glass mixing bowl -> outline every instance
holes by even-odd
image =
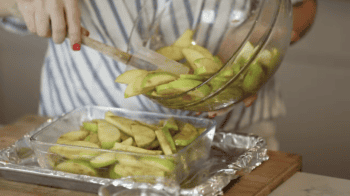
[[[159,96],[151,92],[144,94],[150,99],[159,104],[169,108],[197,111],[213,111],[222,109],[233,105],[256,93],[274,74],[280,65],[290,43],[292,27],[292,8],[290,0],[219,0],[215,1],[195,0],[169,1],[163,5],[159,5],[155,12],[154,5],[151,0],[144,2],[135,23],[134,29],[131,34],[128,52],[133,53],[140,45],[153,50],[172,45],[188,28],[194,31],[192,44],[204,47],[220,59],[223,65],[217,72],[211,75],[194,79],[200,81],[196,87],[176,94]]]

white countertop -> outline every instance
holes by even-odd
[[[313,174],[302,172],[298,172],[272,192],[269,196],[350,196],[350,180],[331,177]]]

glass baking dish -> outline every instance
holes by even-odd
[[[30,138],[30,143],[36,155],[39,165],[43,168],[56,170],[57,165],[68,160],[80,163],[84,163],[87,169],[91,169],[90,160],[104,153],[111,153],[117,156],[129,157],[137,161],[146,159],[161,160],[156,162],[163,163],[170,161],[173,163],[173,167],[167,167],[164,177],[168,178],[180,183],[195,170],[195,166],[206,161],[209,156],[212,143],[216,128],[216,122],[213,120],[193,117],[172,115],[137,111],[132,111],[124,109],[96,106],[87,106],[75,110],[62,116],[47,126],[41,129]],[[87,147],[76,146],[65,144],[57,144],[56,142],[61,135],[69,132],[79,130],[83,122],[95,119],[104,119],[105,115],[109,111],[116,115],[145,123],[158,125],[160,121],[168,119],[172,117],[177,120],[194,125],[197,128],[203,128],[207,129],[190,144],[175,154],[169,155],[153,155],[121,151]],[[84,173],[85,175],[109,178],[117,178],[110,175],[111,166],[96,168],[90,172]],[[57,153],[53,148],[63,149],[65,153]],[[152,171],[156,166],[148,164],[149,171]],[[146,175],[153,176],[152,172]],[[112,165],[119,164],[117,162]],[[134,175],[138,175],[136,171]]]

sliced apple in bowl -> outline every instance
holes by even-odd
[[[159,85],[163,84],[168,83],[175,80],[179,78],[180,77],[176,75],[168,72],[153,72],[155,73],[150,73],[145,76],[142,81],[141,86],[142,89],[147,89],[154,88]]]
[[[187,79],[179,79],[172,82],[166,84],[160,85],[156,87],[157,94],[162,95],[172,95],[185,92],[190,90],[202,84],[202,82],[197,80]],[[208,95],[211,91],[211,89],[208,85],[204,84],[194,91],[195,93],[201,97]]]

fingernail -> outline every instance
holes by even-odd
[[[73,45],[73,50],[75,51],[79,51],[81,48],[80,44],[77,43]]]
[[[215,113],[211,115],[209,115],[209,118],[214,118],[218,115]]]

